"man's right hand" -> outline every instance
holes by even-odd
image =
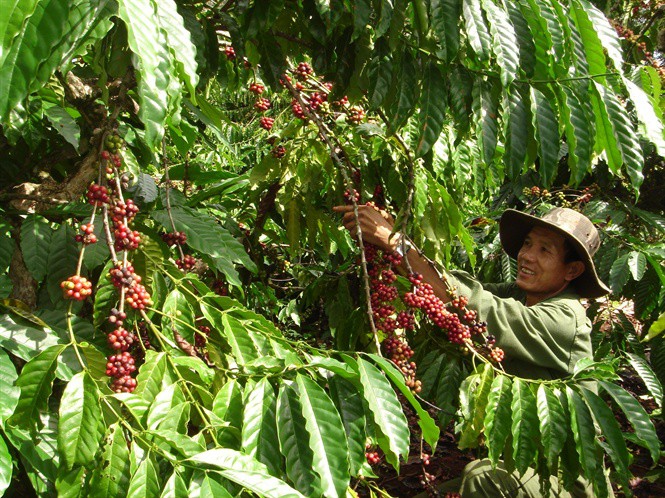
[[[358,205],[358,220],[363,240],[387,251],[394,251],[399,241],[399,233],[392,233],[394,220],[387,212],[378,210],[374,206]],[[356,222],[353,210],[353,206],[345,205],[333,206],[333,211],[343,214],[343,226],[350,231],[351,235],[355,238],[357,234]]]

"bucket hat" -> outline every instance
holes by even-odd
[[[527,235],[533,227],[540,226],[558,233],[569,240],[575,248],[580,260],[585,264],[585,271],[572,282],[581,296],[588,298],[596,298],[606,294],[611,291],[598,277],[592,258],[601,243],[597,230],[591,221],[584,215],[571,209],[558,207],[549,211],[540,218],[512,209],[506,210],[501,217],[499,226],[500,232],[500,238],[504,251],[510,256],[516,259],[519,252]]]

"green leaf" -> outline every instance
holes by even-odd
[[[449,80],[449,99],[453,120],[457,128],[458,134],[463,134],[468,130],[470,122],[469,119],[471,104],[472,89],[473,83],[471,78],[467,72],[459,67],[455,66],[449,73],[450,82]]]
[[[540,161],[538,171],[544,185],[551,186],[555,178],[557,173],[559,154],[559,143],[558,122],[556,114],[546,96],[534,87],[530,87],[531,95],[531,110]]]
[[[663,312],[656,321],[652,323],[647,334],[642,341],[649,341],[653,339],[662,334],[665,330],[665,312]]]
[[[525,17],[521,12],[519,6],[519,2],[507,2],[506,5],[510,21],[514,28],[519,52],[519,67],[529,79],[534,76],[534,72],[536,65],[536,46],[530,31],[529,25]]]
[[[540,426],[541,442],[543,446],[543,452],[550,470],[554,471],[556,463],[566,441],[567,431],[568,417],[557,395],[549,387],[541,383],[538,387],[537,399],[538,407],[538,418],[540,422]]]
[[[268,344],[264,337],[257,334],[253,334],[245,327],[241,321],[224,313],[222,319],[223,329],[220,331],[230,346],[236,361],[239,365],[243,366],[259,358],[265,352],[267,353]]]
[[[441,427],[446,427],[453,418],[453,415],[457,409],[457,403],[458,395],[464,374],[461,364],[458,360],[451,358],[446,358],[443,371],[438,382],[434,395],[435,405],[441,408],[438,418]]]
[[[605,444],[603,445],[613,462],[615,471],[622,486],[626,489],[630,488],[629,482],[631,475],[628,469],[630,456],[620,427],[613,412],[603,400],[593,392],[582,387],[580,391],[590,410],[604,440]]]
[[[218,448],[203,452],[191,458],[187,461],[221,470],[220,474],[228,479],[241,485],[261,496],[265,496],[269,498],[304,498],[303,495],[279,479],[271,476],[265,466],[250,456],[228,448]]]
[[[196,250],[213,258],[216,268],[225,274],[228,281],[234,285],[239,285],[237,274],[231,263],[235,262],[241,264],[251,271],[255,273],[256,267],[249,257],[241,243],[234,238],[208,214],[185,207],[176,207],[171,210],[177,230],[185,232],[189,246]],[[168,230],[172,230],[168,213],[164,210],[152,212],[151,216]]]
[[[500,89],[499,84],[491,85],[486,83],[479,79],[474,84],[473,91],[473,105],[476,123],[476,130],[478,130],[478,138],[480,142],[480,148],[485,164],[489,166],[494,162],[494,156],[497,144],[498,132],[498,117],[499,111]]]
[[[58,498],[78,498],[84,494],[88,496],[87,484],[85,481],[85,469],[82,467],[75,467],[71,470],[66,470],[66,467],[61,466],[58,475],[56,479],[55,486],[58,493]]]
[[[622,76],[622,80],[634,105],[634,110],[641,125],[640,128],[641,134],[651,142],[655,146],[657,151],[660,156],[665,156],[665,131],[661,120],[655,110],[658,104],[652,101],[645,92],[645,91],[627,78]]]
[[[483,14],[479,0],[464,0],[462,6],[462,11],[467,35],[469,43],[476,54],[479,61],[487,61],[490,57],[490,47],[492,43],[488,29],[483,18]]]
[[[146,400],[152,402],[162,389],[166,371],[166,353],[147,350],[144,364],[139,368],[139,372],[136,378],[137,384],[134,394],[142,397]]]
[[[63,223],[53,234],[49,245],[48,264],[47,285],[49,296],[52,302],[56,303],[63,300],[62,293],[61,282],[67,279],[75,273],[78,261],[79,248],[75,240],[76,234],[72,228]]]
[[[609,284],[614,294],[619,294],[630,277],[630,268],[628,265],[629,254],[625,254],[615,260],[611,267],[610,274]]]
[[[13,414],[18,402],[20,395],[20,389],[14,384],[18,376],[15,367],[10,358],[4,350],[0,348],[0,428],[4,427],[5,421]]]
[[[14,0],[10,3],[2,4],[5,9],[5,14],[0,19],[0,41],[1,45],[0,56],[0,64],[3,63],[11,47],[15,37],[19,34],[24,27],[25,21],[27,21],[33,13],[38,3],[38,0]]]
[[[596,32],[599,40],[603,47],[614,64],[616,71],[622,71],[624,62],[623,59],[623,52],[616,31],[609,21],[607,16],[599,10],[590,2],[586,0],[574,0],[574,5],[578,5],[583,9]]]
[[[387,44],[381,39],[377,41],[375,50],[376,56],[370,63],[368,67],[369,86],[368,91],[368,104],[370,109],[377,109],[382,105],[391,87],[392,82],[394,65]]]
[[[212,471],[203,472],[197,470],[191,480],[187,494],[188,498],[233,498],[233,496],[226,488],[225,484],[228,485],[228,482],[216,472]]]
[[[411,48],[407,47],[403,54],[397,71],[393,76],[393,86],[396,92],[389,109],[388,114],[389,118],[388,125],[389,130],[393,133],[400,129],[415,110],[415,106],[418,101],[420,89],[419,80],[423,79],[420,73],[420,69],[411,53]]]
[[[120,0],[118,4],[118,16],[125,22],[129,47],[138,60],[137,71],[139,102],[139,116],[145,127],[145,141],[152,150],[157,150],[160,146],[169,110],[169,91],[171,87],[172,69],[172,61],[160,29],[160,23],[156,15],[155,6],[152,0]]]
[[[366,462],[365,451],[365,445],[366,439],[365,428],[366,420],[362,397],[360,393],[352,383],[339,375],[334,375],[328,380],[329,394],[339,413],[346,432],[349,454],[350,472],[352,476],[358,475],[361,469]]]
[[[102,223],[98,221],[94,226],[94,230],[93,232],[97,238],[97,243],[87,246],[84,255],[83,264],[89,271],[93,271],[98,267],[106,263],[110,260],[110,253],[107,240],[107,236]],[[84,222],[89,223],[91,219],[87,218]]]
[[[419,125],[419,136],[415,152],[415,157],[421,157],[427,154],[440,135],[446,115],[447,103],[447,93],[445,80],[436,64],[430,64],[427,69],[424,79],[423,91],[421,95],[419,104],[420,112],[418,117]]]
[[[342,495],[349,484],[349,466],[347,457],[348,449],[346,443],[346,435],[339,415],[332,401],[321,387],[310,378],[298,373],[296,380],[298,394],[307,433],[309,437],[309,445],[316,457],[313,463],[313,468],[320,477],[323,495],[333,498]]]
[[[178,384],[173,384],[160,391],[152,402],[149,409],[146,422],[147,429],[152,430],[157,429],[163,421],[169,417],[170,410],[186,401],[183,391]]]
[[[102,417],[101,408],[99,402],[100,394],[94,381],[84,370],[76,374],[65,387],[60,403],[59,418],[58,447],[59,451],[62,456],[67,469],[72,469],[76,465],[87,466],[93,461],[99,445],[99,428]]]
[[[589,17],[582,4],[578,1],[574,0],[571,4],[571,8],[569,12],[570,17],[573,22],[582,44],[588,68],[588,74],[593,75],[601,75],[607,73],[604,51],[593,22]]]
[[[428,412],[424,410],[404,381],[404,375],[390,362],[384,358],[370,353],[369,357],[375,362],[409,402],[418,416],[418,422],[421,432],[423,438],[434,452],[439,439],[440,431],[435,422]]]
[[[69,113],[66,109],[57,105],[43,105],[44,113],[51,123],[54,129],[69,143],[76,149],[78,150],[80,137],[80,129],[74,118]]]
[[[93,308],[93,324],[95,328],[100,329],[106,322],[111,310],[116,304],[119,298],[119,294],[112,282],[109,275],[109,271],[113,267],[113,263],[110,259],[105,266],[101,273],[95,290]]]
[[[494,370],[489,364],[482,364],[476,372],[477,380],[469,384],[469,390],[467,394],[469,402],[467,409],[463,413],[463,420],[461,429],[461,433],[458,444],[460,448],[470,448],[478,446],[478,439],[484,427],[483,423],[485,416],[489,394],[491,389],[494,376]]]
[[[409,447],[409,427],[398,399],[390,384],[378,368],[361,358],[357,362],[357,368],[364,398],[367,402],[370,413],[379,433],[378,441],[386,456],[387,460],[395,469],[399,469],[399,457],[408,455]]]
[[[13,469],[13,464],[11,454],[10,454],[6,444],[4,438],[0,437],[0,495],[4,496],[5,491],[9,486],[11,482]]]
[[[462,9],[462,0],[430,0],[429,4],[430,8],[430,18],[431,26],[439,41],[445,49],[445,59],[449,62],[455,57],[459,49],[460,41],[460,36],[459,21]]]
[[[28,325],[23,320],[18,321],[7,315],[0,315],[0,345],[10,353],[17,356],[22,359],[27,361],[46,349],[54,345],[61,343],[61,339],[52,330],[34,327]]]
[[[534,76],[541,78],[550,78],[554,75],[555,63],[551,54],[554,54],[552,34],[551,36],[545,17],[542,14],[539,4],[534,0],[519,0],[519,11],[526,21],[531,37],[533,40],[534,51],[533,55],[535,59],[534,68]],[[519,50],[522,50],[522,45]]]
[[[512,392],[513,396],[511,406],[512,414],[513,458],[515,462],[515,467],[521,475],[530,467],[536,458],[537,448],[537,443],[539,438],[538,426],[539,428],[536,398],[530,388],[529,384],[517,378],[513,379]]]
[[[578,393],[573,390],[569,387],[566,387],[566,392],[571,418],[571,425],[575,442],[575,446],[578,454],[581,466],[585,476],[596,476],[599,466],[602,468],[602,464],[598,460],[595,441],[596,435],[592,417],[586,405]]]
[[[643,277],[646,270],[647,259],[645,254],[639,251],[631,251],[628,255],[627,265],[635,281],[640,281]]]
[[[188,458],[197,454],[205,450],[205,445],[199,441],[198,442],[186,435],[169,429],[160,428],[159,431],[145,431],[150,434],[157,440],[162,441],[167,444],[185,458]]]
[[[167,296],[162,309],[164,316],[162,320],[162,325],[168,337],[173,337],[173,330],[177,331],[183,338],[191,344],[194,344],[195,328],[195,318],[193,309],[187,300],[184,294],[177,289],[173,289]]]
[[[625,353],[631,365],[641,378],[657,405],[662,409],[663,405],[663,389],[661,384],[648,362],[642,357],[632,353],[626,352]]]
[[[170,477],[167,481],[161,493],[160,498],[189,498],[189,491],[185,482],[183,478],[178,471],[179,470],[174,470]]]
[[[242,448],[246,454],[264,464],[271,474],[280,476],[281,460],[279,449],[279,441],[276,424],[276,397],[272,386],[267,379],[263,378],[248,392],[244,407],[242,433]]]
[[[481,0],[482,5],[487,14],[492,41],[491,45],[500,69],[500,75],[502,86],[507,87],[516,79],[519,66],[519,49],[515,32],[513,27],[506,12],[500,8],[491,0]]]
[[[512,427],[511,417],[512,383],[510,377],[503,375],[498,375],[493,379],[487,402],[487,407],[484,421],[485,433],[485,443],[488,449],[488,456],[494,465],[498,464],[499,459],[502,454]]]
[[[621,154],[622,161],[633,186],[635,192],[638,193],[644,178],[642,173],[643,163],[643,154],[631,122],[627,114],[626,110],[612,90],[594,81],[595,88],[601,96],[608,115],[617,146]]]
[[[127,496],[136,497],[142,497],[149,498],[158,496],[161,488],[157,471],[150,455],[141,462],[131,478],[128,489]]]
[[[40,413],[46,411],[48,399],[51,393],[59,356],[65,348],[65,345],[55,345],[44,350],[25,364],[15,384],[21,389],[21,394],[13,416],[9,420],[14,424],[22,427],[31,428],[32,423],[40,423]]]
[[[314,470],[313,464],[315,456],[307,438],[302,436],[307,433],[306,424],[298,394],[294,388],[287,384],[283,384],[280,389],[277,404],[277,428],[281,452],[284,456],[286,461],[286,474],[297,490],[308,496],[318,496],[322,495],[321,479]]]
[[[226,442],[225,447],[230,447],[236,449],[240,447],[241,440],[240,435],[240,430],[242,426],[243,403],[241,388],[236,380],[232,379],[225,383],[215,396],[212,406],[212,412],[222,420],[230,424],[230,428],[222,428],[218,430],[218,440],[221,444]]]
[[[186,82],[191,99],[195,102],[196,96],[195,90],[198,83],[197,63],[196,59],[197,53],[197,47],[192,43],[191,34],[185,27],[183,18],[178,12],[176,3],[172,0],[160,0],[155,3],[156,13],[163,30],[171,56],[175,59],[175,65],[182,80]]]
[[[591,155],[593,147],[593,133],[592,126],[594,122],[594,116],[587,113],[578,96],[569,86],[558,86],[559,91],[557,95],[561,119],[565,128],[566,142],[568,146],[568,164],[571,174],[571,180],[573,184],[579,184],[587,173],[591,170]]]
[[[37,3],[31,16],[20,20],[16,17],[10,19],[8,31],[15,34],[11,40],[3,40],[2,64],[0,68],[0,122],[6,122],[11,111],[31,93],[38,90],[48,82],[56,68],[67,63],[80,49],[84,43],[93,43],[96,38],[102,37],[111,25],[108,18],[111,12],[107,1],[83,0],[75,3],[52,0],[45,0]],[[25,13],[32,12],[32,2],[25,2],[21,10]],[[15,23],[22,25],[18,31]],[[5,47],[9,47],[5,55]]]
[[[506,140],[505,153],[507,164],[507,170],[509,178],[513,179],[521,175],[525,167],[528,139],[532,129],[529,125],[530,118],[528,110],[529,99],[525,96],[514,86],[510,92],[504,96],[504,106],[507,119],[505,131]]]
[[[37,282],[41,282],[46,275],[48,268],[48,260],[50,244],[53,231],[47,221],[43,218],[35,214],[29,214],[23,222],[21,226],[21,250],[25,264],[33,277]]]
[[[90,482],[91,498],[103,498],[115,496],[127,496],[130,472],[129,457],[129,450],[121,426],[119,422],[115,422],[108,427],[105,438],[105,444],[101,454],[101,459],[100,464],[95,466]]]

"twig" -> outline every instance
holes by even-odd
[[[337,150],[330,137],[331,133],[319,117],[303,100],[300,94],[293,86],[286,75],[283,76],[284,84],[293,96],[299,103],[305,115],[313,121],[319,129],[319,133],[330,150],[331,156],[338,165],[345,183],[351,192],[355,192],[355,188],[347,170],[347,164],[338,155]],[[371,302],[371,293],[364,244],[361,231],[358,212],[358,205],[352,193],[351,198],[356,226],[356,233],[361,255],[361,263],[365,293],[367,304],[367,312],[372,333],[376,348],[377,354],[381,356],[380,343],[376,327],[374,322],[373,313]],[[345,153],[345,158],[348,163],[348,157]]]

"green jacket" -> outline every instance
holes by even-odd
[[[496,345],[505,351],[504,370],[523,378],[542,379],[560,378],[572,374],[576,361],[584,357],[592,357],[591,337],[591,324],[577,294],[570,289],[530,307],[525,305],[526,295],[514,284],[482,284],[464,271],[446,272],[450,284],[457,289],[459,294],[468,297],[468,308],[477,311],[479,320],[487,322],[488,333],[497,337]]]

